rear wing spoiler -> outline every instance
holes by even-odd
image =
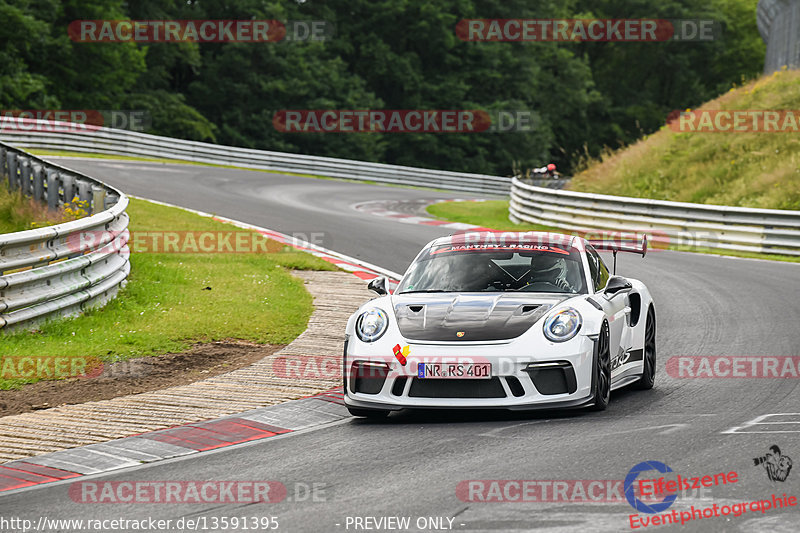
[[[595,249],[611,251],[613,255],[613,273],[616,274],[617,252],[627,252],[639,254],[643,257],[647,254],[648,240],[646,235],[642,235],[641,240],[637,242],[631,239],[606,240],[594,241],[590,240],[589,242]]]
[[[642,235],[642,238],[638,242],[631,239],[605,240],[590,240],[589,243],[596,249],[610,251],[611,250],[615,257],[618,252],[627,252],[639,254],[643,257],[646,255],[648,247],[648,240],[646,235]]]

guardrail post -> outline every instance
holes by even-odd
[[[67,204],[72,202],[75,196],[75,177],[71,175],[67,174],[62,174],[62,187],[64,195],[64,203]]]
[[[8,174],[7,169],[6,162],[6,158],[7,152],[5,148],[0,147],[0,179],[7,179]]]
[[[31,161],[27,158],[21,157],[19,158],[20,176],[20,186],[22,194],[27,196],[31,196]]]
[[[13,153],[9,152],[7,155],[8,169],[8,184],[9,190],[13,191],[17,189],[19,185],[19,183],[17,155]]]
[[[32,167],[33,184],[32,182],[33,190],[33,197],[37,202],[44,200],[44,180],[45,178],[43,169],[41,165],[37,164],[33,164]]]
[[[47,174],[46,181],[46,195],[49,210],[56,210],[60,204],[59,200],[60,177],[58,171],[54,169],[48,169],[46,173]]]
[[[101,211],[105,209],[104,204],[104,200],[106,192],[102,187],[96,186],[91,186],[92,196],[92,200],[91,205],[89,208],[89,213],[92,214]]]
[[[87,207],[87,212],[91,210],[90,204],[92,199],[91,183],[81,180],[77,180],[76,183],[78,192],[79,200],[86,203]]]
[[[9,174],[9,189],[13,191],[17,190],[19,186],[18,159],[17,154],[9,152],[7,155]]]

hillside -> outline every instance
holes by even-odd
[[[678,132],[665,125],[658,131],[627,147],[606,155],[575,176],[571,184],[573,190],[678,201],[726,205],[786,209],[800,209],[800,123],[796,130],[790,121],[784,132]],[[730,91],[722,96],[705,104],[697,110],[794,110],[794,117],[800,116],[800,71],[783,71],[767,76]]]

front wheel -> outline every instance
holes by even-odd
[[[641,390],[645,390],[652,389],[654,385],[656,369],[656,321],[654,309],[651,305],[648,310],[645,327],[645,334],[643,356],[643,373],[640,379],[633,384],[633,388]]]
[[[610,400],[611,381],[610,360],[609,331],[608,323],[604,321],[597,341],[593,366],[594,396],[594,400],[589,410],[597,411],[601,411],[606,409]]]
[[[375,420],[382,419],[387,417],[390,411],[384,410],[372,409],[354,408],[348,407],[348,410],[352,416],[366,418]]]

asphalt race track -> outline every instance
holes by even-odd
[[[620,254],[618,273],[643,280],[654,295],[658,320],[658,376],[653,391],[616,391],[607,411],[600,413],[562,412],[539,414],[486,411],[398,414],[381,423],[350,419],[324,427],[258,442],[102,475],[101,480],[277,480],[289,487],[289,499],[277,504],[208,505],[200,504],[78,504],[69,499],[67,483],[50,484],[0,496],[0,514],[36,518],[46,511],[49,518],[163,518],[231,516],[278,516],[281,532],[366,531],[375,529],[355,528],[353,517],[411,516],[411,531],[420,531],[415,524],[418,517],[454,517],[451,531],[630,531],[628,516],[634,511],[628,503],[502,502],[462,501],[455,490],[465,480],[622,480],[639,461],[661,461],[683,476],[695,477],[736,470],[739,482],[698,494],[681,494],[674,508],[726,505],[799,492],[800,471],[791,472],[786,482],[770,482],[763,468],[752,462],[775,444],[796,461],[800,459],[800,392],[798,379],[675,379],[665,373],[665,361],[674,356],[800,356],[800,265],[655,250],[645,258]],[[425,243],[444,232],[439,228],[401,223],[354,210],[352,204],[373,200],[412,202],[423,199],[464,198],[468,195],[198,166],[69,159],[62,163],[112,184],[130,194],[206,211],[291,234],[324,234],[320,245],[401,273]],[[797,531],[800,513],[797,506],[788,510],[750,511],[741,516],[709,518],[687,524],[681,531]],[[294,484],[325,484],[316,501],[295,501]],[[746,423],[765,415],[760,425]]]

